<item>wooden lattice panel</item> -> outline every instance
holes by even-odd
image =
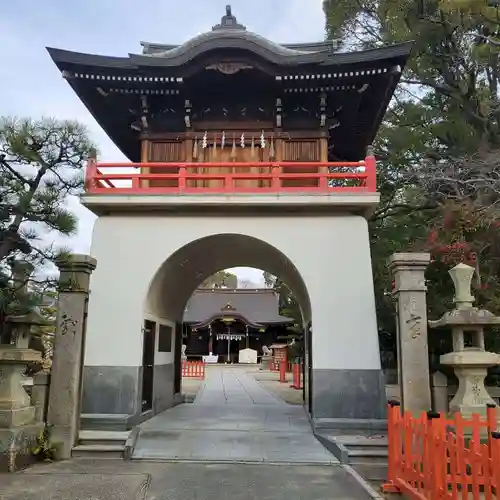
[[[327,161],[322,159],[321,142],[320,138],[315,140],[294,140],[284,141],[283,146],[283,154],[282,161],[297,162]],[[283,180],[283,186],[290,187],[313,187],[318,186],[318,179],[290,179],[288,180]],[[319,169],[316,167],[284,167],[284,173],[318,173]]]
[[[155,141],[150,143],[149,162],[180,162],[185,161],[185,152],[184,143],[180,141]],[[174,187],[178,186],[178,179],[162,179],[160,180],[153,180],[149,181],[150,187]],[[160,168],[154,168],[150,173],[163,174],[177,174],[179,169],[176,167],[162,167]]]

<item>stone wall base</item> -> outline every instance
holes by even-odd
[[[4,429],[0,429],[0,472],[14,472],[23,469],[36,462],[37,458],[33,455],[33,451],[37,444],[37,440],[44,427],[43,424],[37,424],[35,425]]]
[[[128,430],[145,420],[174,406],[174,387],[175,371],[174,364],[167,364],[163,365],[155,365],[153,379],[153,408],[143,413],[141,408],[142,374],[142,367],[116,366],[85,366],[84,371],[81,428],[87,430]]]
[[[347,419],[386,419],[386,399],[384,378],[382,370],[349,370],[327,369],[313,369],[312,378],[312,418]]]

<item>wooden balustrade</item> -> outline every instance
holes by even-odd
[[[357,162],[227,162],[223,163],[209,162],[204,163],[166,162],[136,163],[97,163],[94,159],[90,159],[87,166],[85,188],[87,194],[152,194],[185,193],[200,194],[223,193],[331,192],[376,192],[376,169],[374,157],[368,157],[364,160]],[[304,174],[304,169],[312,170]]]

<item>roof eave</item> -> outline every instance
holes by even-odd
[[[262,328],[263,324],[252,320],[247,317],[241,313],[235,312],[230,313],[232,314],[215,314],[201,321],[185,321],[184,323],[188,324],[193,328],[202,328],[206,327],[215,320],[222,319],[229,316],[234,317],[241,320],[251,326],[255,328]]]
[[[136,67],[131,62],[129,57],[123,57],[107,56],[71,51],[49,47],[45,47],[54,62],[59,68],[69,65],[92,67],[110,68],[119,69],[133,69]]]

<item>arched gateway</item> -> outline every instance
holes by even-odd
[[[407,44],[351,53],[336,53],[331,42],[279,45],[246,30],[229,11],[219,25],[179,46],[143,43],[143,54],[117,58],[48,49],[56,65],[105,131],[132,163],[104,164],[89,160],[83,204],[99,216],[94,228],[92,253],[99,263],[92,277],[85,352],[82,413],[104,421],[114,420],[128,427],[173,405],[180,386],[181,324],[187,301],[201,281],[220,269],[237,266],[258,267],[277,275],[289,284],[300,301],[306,323],[312,320],[313,332],[308,346],[308,408],[314,418],[379,418],[383,416],[384,385],[381,371],[366,215],[377,203],[375,161],[369,149],[412,46]],[[158,339],[149,359],[144,362],[144,321],[171,328],[171,344],[159,350]],[[144,411],[145,390],[151,391],[152,408]],[[145,388],[146,368],[153,382]]]

